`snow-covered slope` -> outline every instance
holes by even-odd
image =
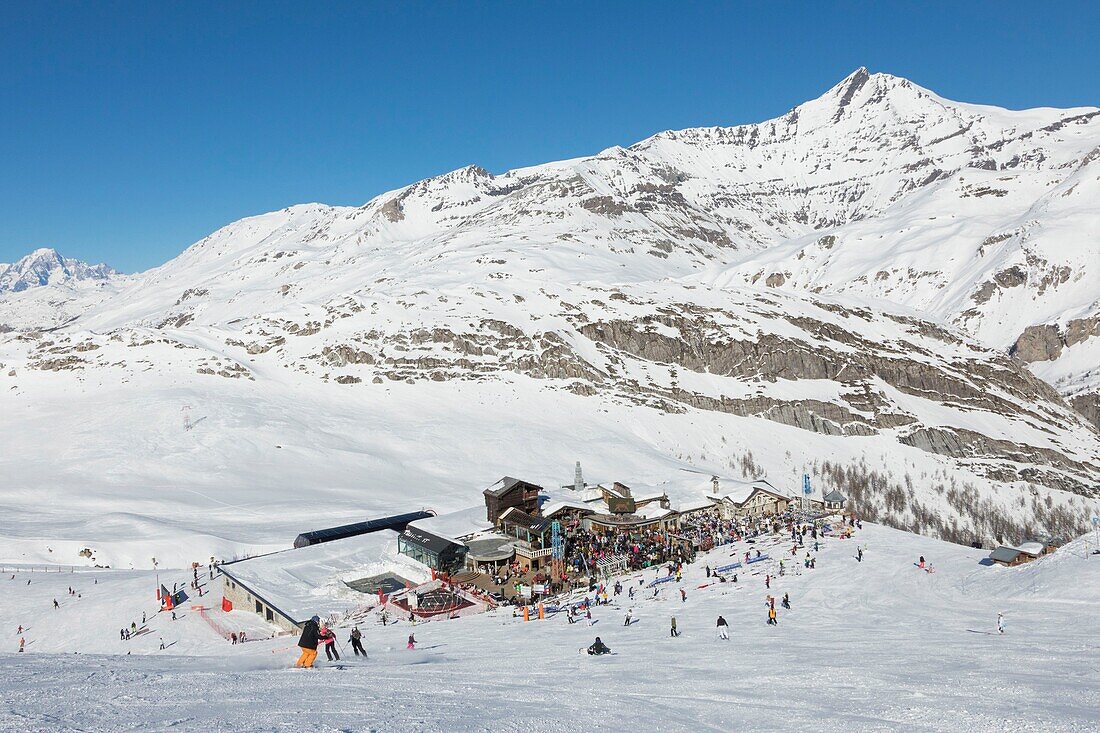
[[[716,567],[749,547],[738,543],[705,554],[685,570],[686,603],[679,600],[678,584],[662,586],[655,599],[647,588],[632,603],[625,593],[594,609],[595,626],[568,623],[559,615],[526,624],[508,609],[472,618],[407,625],[403,619],[383,628],[376,612],[359,621],[368,658],[348,658],[348,625],[336,630],[346,653],[340,669],[322,659],[313,673],[289,668],[297,653],[294,637],[264,638],[272,631],[251,612],[210,612],[219,624],[247,632],[252,641],[233,647],[186,607],[175,621],[156,611],[154,573],[127,571],[48,573],[19,570],[0,581],[0,663],[0,729],[31,731],[86,730],[299,730],[554,731],[578,729],[690,731],[711,730],[918,731],[996,733],[1008,728],[1047,733],[1095,730],[1100,691],[1095,682],[1100,611],[1100,556],[1086,555],[1096,545],[1085,538],[1023,568],[981,567],[985,553],[865,523],[852,540],[825,539],[812,571],[788,561],[786,573],[765,587],[766,562],[740,574],[737,583],[716,583],[705,575],[704,564]],[[125,642],[118,630],[146,612],[149,632]],[[790,611],[777,604],[778,626],[765,625],[767,594],[791,599]],[[615,653],[600,659],[578,654],[597,634]],[[788,543],[771,538],[751,547],[778,554]],[[730,641],[716,639],[716,619],[721,614],[730,624]],[[161,583],[186,582],[186,573],[160,573]],[[914,566],[921,555],[937,569],[929,575]],[[28,643],[26,653],[16,654],[19,624]],[[649,569],[623,582],[651,581],[656,573]],[[1006,614],[1006,634],[995,633],[997,612]],[[420,642],[415,652],[404,649],[409,632]],[[856,544],[865,549],[863,563],[854,559]],[[668,634],[674,616],[681,636]],[[628,608],[634,623],[623,625]]]
[[[277,542],[330,515],[355,516],[409,502],[456,510],[502,474],[523,474],[550,484],[569,479],[574,460],[598,465],[604,478],[658,482],[683,466],[738,475],[759,466],[793,487],[804,472],[853,493],[865,515],[959,539],[992,541],[1016,526],[1065,532],[1080,529],[1100,487],[1100,438],[1094,426],[1005,350],[1019,332],[1039,322],[1085,318],[1095,304],[1094,186],[1097,109],[1008,111],[949,102],[905,80],[860,70],[821,97],[765,124],[662,133],[629,148],[493,175],[474,165],[385,194],[358,208],[304,205],[241,220],[215,232],[159,268],[128,278],[57,332],[10,334],[0,341],[0,426],[10,438],[0,498],[21,520],[5,531],[15,556],[40,557],[45,536],[73,547],[94,541],[118,563],[143,563],[148,544],[193,541],[210,551]],[[1052,383],[1087,393],[1078,354],[1100,340],[1079,328],[1067,374]],[[35,520],[43,514],[60,530],[44,536]]]

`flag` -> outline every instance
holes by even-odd
[[[233,605],[231,601],[223,596],[222,603],[222,611],[228,612],[233,610]]]

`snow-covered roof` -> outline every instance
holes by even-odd
[[[823,497],[823,501],[833,503],[842,503],[846,501],[846,497],[842,493],[837,490],[834,490],[827,494]]]
[[[1045,550],[1045,546],[1043,543],[1036,541],[1027,541],[1015,546],[1019,551],[1029,555],[1036,556],[1041,555]]]
[[[335,612],[342,612],[373,600],[369,596],[347,587],[344,582],[391,571],[419,583],[429,579],[425,566],[397,553],[397,533],[389,529],[345,539],[273,553],[222,565],[226,574],[246,587],[249,591],[297,622],[302,622],[315,614],[323,616]]]
[[[659,519],[675,513],[673,510],[664,508],[659,504],[648,504],[644,506],[637,508],[635,514],[649,520]]]
[[[1004,562],[1009,563],[1015,560],[1020,553],[1017,549],[1006,546],[999,546],[992,551],[989,558],[998,562]]]
[[[688,500],[680,503],[676,509],[681,513],[696,511],[712,507],[715,505],[713,500],[709,498],[704,497],[696,499]]]
[[[411,522],[408,526],[419,528],[440,536],[455,540],[459,540],[493,528],[493,524],[487,520],[484,505],[478,505],[465,509]]]
[[[564,499],[555,499],[544,504],[541,511],[543,516],[549,518],[564,509],[573,509],[582,510],[588,512],[594,512],[598,509],[591,504],[579,501]]]
[[[721,480],[719,484],[719,498],[739,505],[747,501],[755,491],[765,491],[776,496],[784,498],[792,498],[792,494],[785,490],[780,489],[763,479],[749,482],[741,482],[726,480]]]

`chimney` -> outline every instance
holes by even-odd
[[[580,492],[584,490],[585,486],[582,475],[581,463],[577,460],[575,467],[574,490]]]
[[[715,475],[716,476],[712,476],[712,489],[715,496],[719,495],[719,477]]]

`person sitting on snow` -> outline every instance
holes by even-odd
[[[599,655],[608,654],[611,652],[610,648],[605,645],[599,637],[595,637],[595,642],[586,650],[589,655]]]

